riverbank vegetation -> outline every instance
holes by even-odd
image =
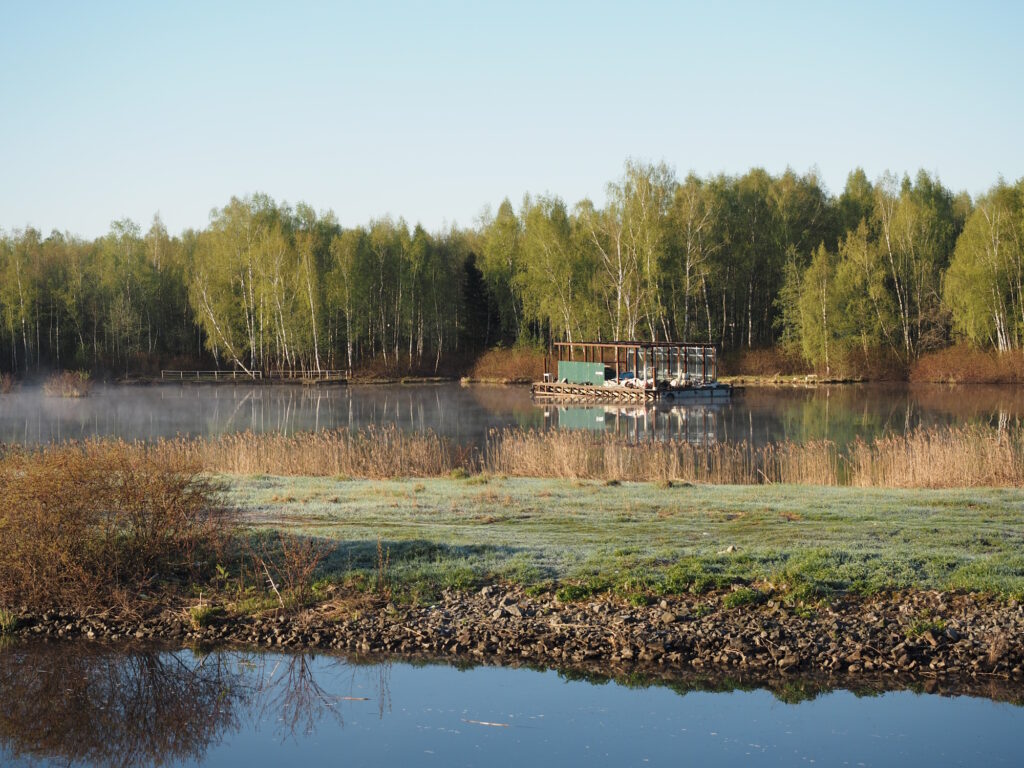
[[[49,603],[67,605],[130,603],[136,589],[159,589],[167,583],[197,576],[197,564],[208,560],[226,541],[229,514],[215,501],[215,485],[201,475],[200,467],[171,454],[155,455],[117,442],[56,446],[44,451],[7,450],[0,461],[0,606]]]
[[[506,357],[480,360],[484,369],[519,375],[518,362],[536,368],[535,360],[508,356],[508,350],[558,339],[680,339],[717,342],[739,367],[775,365],[837,377],[979,380],[990,367],[1001,381],[1008,367],[1003,358],[1024,346],[1024,294],[1019,277],[1024,259],[1024,182],[998,182],[977,200],[947,188],[923,170],[914,177],[886,174],[872,181],[855,169],[838,195],[828,192],[814,173],[772,175],[757,167],[740,176],[678,177],[667,165],[631,162],[607,188],[603,207],[587,199],[572,204],[552,195],[526,196],[517,207],[506,200],[471,227],[435,233],[387,218],[343,228],[334,213],[276,202],[263,194],[234,199],[212,213],[208,227],[171,235],[157,217],[146,231],[133,221],[116,221],[108,234],[95,240],[28,229],[0,235],[0,368],[24,374],[61,367],[142,373],[168,368],[371,370],[394,374],[470,373],[478,354],[500,344]],[[978,355],[954,353],[926,365],[927,356],[953,343],[984,352],[994,363],[977,368]]]
[[[641,483],[606,484],[602,481],[488,477],[413,479],[380,481],[258,475],[231,477],[226,488],[227,504],[240,510],[244,524],[324,541],[330,548],[320,570],[335,583],[356,583],[373,592],[381,580],[382,548],[388,560],[384,579],[394,595],[429,600],[444,588],[467,589],[501,580],[536,589],[558,589],[566,600],[609,591],[640,602],[662,594],[706,592],[741,584],[809,599],[835,594],[905,588],[957,590],[1024,595],[1020,491],[996,489],[918,490],[772,486],[725,486]]]
[[[105,442],[6,452],[0,466],[0,608],[132,610],[142,604],[176,606],[194,625],[228,613],[291,610],[347,594],[358,603],[360,594],[416,602],[433,599],[443,588],[472,589],[502,580],[531,590],[556,591],[564,601],[609,592],[640,604],[664,595],[729,589],[737,585],[808,601],[835,594],[907,589],[963,590],[1024,596],[1020,490],[981,488],[933,490],[782,484],[743,485],[587,479],[557,470],[539,478],[465,471],[462,457],[430,468],[430,476],[384,479],[380,471],[337,476],[324,465],[288,477],[244,468],[244,474],[212,474],[200,451],[183,452],[179,441],[150,447]],[[886,484],[893,468],[876,464],[863,483]],[[394,442],[376,458],[393,459],[410,445]]]
[[[90,375],[87,371],[62,371],[49,376],[43,384],[43,392],[48,396],[54,397],[77,398],[88,396],[92,388],[92,381]]]
[[[398,477],[505,476],[669,483],[839,485],[918,488],[985,487],[1024,487],[1024,432],[1019,428],[965,426],[924,428],[901,435],[854,441],[847,450],[828,440],[804,442],[782,441],[758,446],[745,442],[700,445],[679,441],[643,440],[632,443],[607,434],[564,430],[542,432],[518,429],[494,430],[482,449],[462,447],[432,433],[410,433],[394,428],[340,429],[290,435],[275,433],[239,433],[200,438],[181,438],[123,446],[128,450],[169,461],[190,462],[208,472],[241,475],[257,474],[388,479]]]

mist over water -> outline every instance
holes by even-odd
[[[462,444],[483,445],[490,430],[511,427],[544,429],[563,428],[613,432],[623,439],[676,439],[696,443],[831,440],[842,446],[855,439],[904,433],[919,426],[972,423],[1005,426],[1019,424],[1024,413],[1024,394],[1012,387],[960,387],[892,385],[852,385],[810,388],[748,388],[727,403],[646,407],[556,405],[534,403],[527,387],[467,386],[452,384],[329,387],[216,385],[96,386],[87,398],[47,397],[40,388],[22,386],[0,397],[0,442],[31,445],[105,436],[147,441],[176,436],[206,436],[247,431],[292,433],[312,430],[394,425],[407,431],[432,431]]]

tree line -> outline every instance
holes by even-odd
[[[471,227],[434,233],[386,217],[358,227],[342,227],[333,213],[279,203],[264,195],[236,198],[212,212],[208,227],[171,236],[157,216],[147,231],[129,220],[115,221],[107,235],[91,241],[56,232],[45,237],[33,228],[0,234],[0,368],[18,372],[71,367],[132,371],[164,364],[212,365],[249,371],[352,369],[373,360],[392,368],[427,371],[494,345],[592,339],[681,339],[719,343],[725,351],[777,347],[826,371],[881,357],[907,366],[920,354],[960,341],[1005,352],[1024,345],[1024,182],[999,181],[977,201],[948,189],[930,173],[869,179],[861,169],[851,172],[840,195],[829,194],[815,173],[773,175],[756,168],[740,176],[677,177],[667,165],[628,162],[621,177],[609,184],[603,208],[586,199],[571,207],[555,195],[526,196],[517,208],[507,199]]]

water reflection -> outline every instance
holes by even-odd
[[[349,662],[339,657],[220,651],[204,655],[189,651],[115,650],[91,643],[13,645],[0,650],[0,758],[4,765],[128,766],[191,763],[223,765],[317,764],[344,755],[346,762],[412,764],[436,754],[439,764],[512,764],[558,758],[567,764],[620,765],[676,757],[684,746],[695,761],[746,763],[753,753],[743,745],[761,744],[753,755],[781,765],[812,757],[828,762],[855,757],[869,760],[890,754],[894,745],[924,758],[1007,759],[1016,754],[1016,735],[1024,724],[1024,709],[985,700],[896,692],[906,683],[862,680],[855,695],[832,691],[833,681],[786,677],[749,679],[740,674],[725,678],[684,671],[662,672],[658,678],[541,672],[524,669]],[[949,687],[934,681],[911,683],[911,691],[976,695],[1020,703],[1022,685],[990,680]],[[934,725],[945,720],[959,725],[942,731]]]
[[[699,444],[745,440],[758,445],[769,441],[830,439],[842,446],[859,437],[866,439],[923,426],[970,422],[1006,428],[1019,424],[1024,413],[1024,391],[1014,387],[953,388],[940,386],[862,385],[807,388],[750,388],[726,403],[629,408],[540,405],[533,402],[527,387],[436,385],[337,387],[194,385],[97,387],[91,397],[75,400],[45,397],[41,391],[25,387],[0,397],[0,441],[26,444],[104,436],[149,440],[176,435],[211,435],[242,431],[290,433],[327,428],[393,424],[410,431],[431,430],[463,444],[483,445],[490,429],[514,426],[540,429],[556,427],[602,429],[632,440],[669,437]]]
[[[679,405],[650,405],[562,406],[546,403],[543,412],[545,429],[567,429],[584,430],[611,435],[628,442],[638,442],[644,440],[673,440],[700,446],[711,445],[718,441],[717,418],[722,405],[701,404]]]
[[[342,695],[338,691],[358,687],[361,675],[373,677],[380,702],[389,702],[387,663],[371,667],[348,665],[341,659],[319,659],[305,655],[273,655],[236,652],[201,655],[190,651],[142,650],[119,651],[92,644],[62,645],[38,644],[10,646],[0,651],[0,752],[9,761],[55,760],[62,763],[95,766],[161,765],[183,761],[201,761],[212,746],[255,722],[268,723],[276,742],[300,741],[313,735],[318,727],[343,727],[341,701],[365,701],[370,697]],[[320,681],[330,678],[330,692]]]

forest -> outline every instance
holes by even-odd
[[[840,195],[830,194],[815,173],[772,175],[757,167],[740,176],[678,177],[668,165],[626,161],[621,177],[608,184],[603,208],[586,199],[571,206],[555,195],[528,195],[516,206],[506,198],[495,211],[486,209],[472,227],[432,233],[388,217],[345,228],[333,212],[275,202],[263,194],[234,199],[212,213],[207,227],[171,236],[157,215],[147,229],[130,220],[113,221],[109,233],[92,241],[55,231],[46,236],[31,228],[0,233],[0,370],[26,375],[53,369],[84,369],[115,374],[211,366],[245,371],[350,370],[373,364],[391,371],[426,373],[451,370],[489,347],[544,346],[551,340],[665,339],[711,341],[727,353],[768,349],[829,375],[887,365],[904,370],[923,354],[961,343],[996,352],[1019,350],[1024,342],[1024,178],[1013,185],[1000,179],[978,199],[947,189],[933,174],[867,176],[860,168],[850,173]]]

